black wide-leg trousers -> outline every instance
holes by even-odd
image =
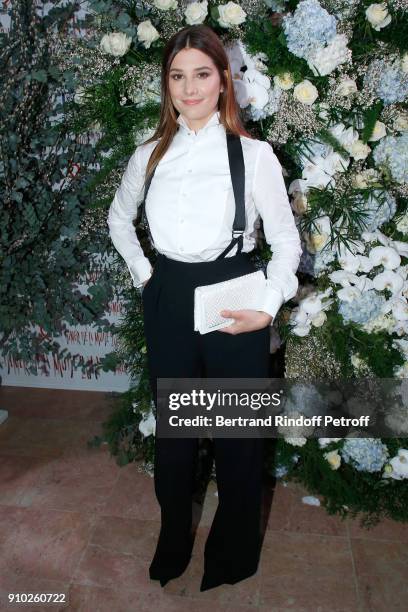
[[[157,409],[157,378],[197,378],[201,377],[250,378],[265,378],[269,376],[269,326],[260,330],[233,335],[217,331],[202,335],[194,331],[194,290],[196,286],[224,281],[255,271],[255,267],[246,252],[234,256],[208,262],[189,263],[172,260],[159,253],[151,278],[142,292],[145,334],[150,382],[155,405]],[[213,438],[218,494],[218,505],[205,546],[204,559],[204,574],[200,589],[205,590],[223,583],[233,584],[255,573],[259,563],[263,438]],[[198,438],[161,438],[156,436],[154,475],[155,492],[161,509],[161,528],[156,551],[149,570],[150,578],[160,580],[162,587],[169,580],[182,574],[190,561],[193,543],[192,536],[192,500],[198,445]]]

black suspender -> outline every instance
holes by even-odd
[[[217,256],[217,260],[222,258],[237,244],[237,253],[242,252],[243,242],[243,236],[246,224],[245,217],[245,167],[241,140],[239,136],[226,132],[229,163],[235,203],[235,215],[232,232],[232,239],[230,243],[221,254]],[[153,248],[153,241],[146,213],[146,205],[145,203],[148,191],[157,165],[145,185],[143,200],[141,204],[141,224],[148,232],[151,244]]]

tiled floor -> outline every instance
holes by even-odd
[[[273,492],[265,486],[265,521],[267,525],[258,573],[234,586],[226,585],[200,593],[199,587],[203,570],[203,546],[218,502],[213,484],[208,490],[190,564],[184,575],[161,588],[158,582],[149,580],[148,570],[158,536],[160,515],[151,477],[137,471],[136,463],[119,468],[106,449],[87,449],[86,441],[101,431],[101,423],[108,413],[110,396],[103,393],[4,387],[0,389],[0,407],[9,410],[10,417],[0,428],[0,610],[71,610],[87,612],[142,612],[146,611],[202,612],[210,608],[212,612],[253,611],[272,612],[407,611],[408,526],[386,521],[369,531],[361,528],[358,522],[328,516],[322,508],[302,504],[301,497],[308,493],[297,486],[278,484]],[[8,593],[64,593],[67,604],[8,605]]]

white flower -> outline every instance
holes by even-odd
[[[85,94],[86,89],[82,86],[78,86],[78,87],[76,90],[74,97],[74,102],[81,105],[84,100]]]
[[[401,259],[395,249],[388,247],[380,246],[376,246],[371,249],[368,256],[374,267],[381,265],[388,270],[392,270],[399,267],[401,263]]]
[[[217,6],[219,14],[218,23],[223,27],[228,28],[232,26],[239,25],[245,21],[246,17],[246,12],[237,4],[231,1],[226,4]]]
[[[408,257],[408,244],[407,242],[397,241],[391,241],[391,242],[390,246],[394,248],[398,253],[400,255],[404,257]]]
[[[314,220],[316,228],[309,234],[305,235],[306,246],[309,252],[314,253],[321,251],[330,239],[331,231],[331,225],[330,218],[326,215],[325,215]]]
[[[408,52],[407,52],[402,56],[401,61],[401,69],[404,73],[408,73]]]
[[[357,275],[347,271],[343,270],[336,270],[329,273],[328,277],[332,282],[343,285],[341,287],[347,287],[355,284],[356,280],[358,279]]]
[[[268,90],[270,89],[270,78],[254,69],[249,69],[245,71],[242,81],[245,87],[248,97],[248,102],[257,109],[261,109],[266,105],[269,100]]]
[[[328,445],[333,442],[336,442],[342,439],[340,438],[318,438],[318,443],[320,447],[320,448],[324,448]]]
[[[190,25],[195,25],[203,23],[208,13],[208,4],[207,0],[202,1],[204,2],[193,2],[188,5],[184,13],[185,17],[186,23]]]
[[[401,299],[394,299],[392,303],[392,313],[396,321],[408,321],[408,306],[407,302]]]
[[[348,272],[355,273],[359,270],[361,264],[359,256],[352,253],[348,251],[344,251],[340,249],[340,251],[338,254],[338,259],[339,263],[343,269]]]
[[[341,463],[341,458],[337,449],[335,450],[324,453],[324,455],[325,459],[329,462],[331,469],[335,470],[339,468]]]
[[[391,459],[387,465],[390,465],[392,469],[391,473],[388,474],[388,476],[394,479],[400,480],[408,478],[408,449],[399,449],[397,455]]]
[[[397,223],[396,224],[396,228],[401,232],[405,234],[408,234],[408,211],[406,211],[399,219]]]
[[[381,231],[377,230],[373,232],[364,231],[361,236],[363,240],[367,243],[375,242],[379,242],[385,246],[389,246],[390,241],[389,240]]]
[[[395,325],[395,320],[392,316],[388,315],[381,314],[363,325],[361,328],[369,333],[380,331],[386,331],[387,333],[391,333]]]
[[[340,81],[335,90],[335,93],[340,96],[346,97],[353,93],[357,92],[357,86],[356,81],[350,78],[346,77]]]
[[[327,316],[325,312],[321,311],[319,313],[312,317],[311,322],[314,327],[320,327],[326,322],[327,318]]]
[[[137,31],[137,36],[139,40],[146,48],[150,48],[152,42],[158,39],[160,36],[158,32],[153,25],[150,20],[146,20],[138,24]]]
[[[155,435],[156,427],[156,420],[152,411],[150,411],[150,413],[141,420],[139,424],[139,431],[144,435],[142,436],[146,437],[152,434]]]
[[[348,302],[352,302],[352,301],[361,297],[361,292],[358,288],[350,286],[351,287],[345,287],[339,290],[337,293],[338,298],[342,301]]]
[[[345,34],[336,34],[326,47],[317,47],[307,58],[308,64],[315,75],[324,76],[332,72],[340,65],[351,59],[351,52],[347,47],[347,39]]]
[[[153,5],[157,8],[161,10],[166,10],[173,9],[177,8],[177,0],[154,0]]]
[[[386,128],[384,123],[380,121],[377,120],[375,124],[373,132],[370,138],[369,137],[369,141],[377,141],[386,136]]]
[[[373,285],[375,289],[379,291],[387,289],[393,294],[399,292],[402,288],[404,284],[404,280],[397,274],[389,270],[387,270],[378,274],[373,280]]]
[[[401,337],[404,337],[408,335],[408,321],[397,321],[392,331],[394,333]]]
[[[373,185],[379,181],[379,175],[377,170],[369,168],[357,174],[353,177],[352,182],[353,187],[359,189],[365,189]]]
[[[404,111],[400,111],[397,115],[395,120],[394,121],[393,125],[394,129],[400,132],[403,132],[408,130],[408,112]],[[407,54],[407,58],[408,56],[408,52]]]
[[[307,440],[307,438],[303,437],[284,437],[285,441],[290,444],[294,446],[302,446],[306,444]]]
[[[103,51],[107,53],[116,57],[122,56],[126,54],[130,47],[132,40],[127,34],[120,32],[114,32],[109,34],[105,34],[102,38],[100,42],[100,46]]]
[[[360,276],[358,276],[355,285],[355,287],[361,291],[362,293],[370,290],[374,288],[373,283],[373,281],[368,277],[364,275]]]
[[[288,90],[292,88],[294,84],[294,80],[292,75],[290,72],[286,72],[281,75],[275,75],[274,78],[274,82],[276,86],[283,90]]]
[[[359,136],[358,132],[351,127],[346,129],[344,124],[340,123],[329,128],[329,132],[342,144],[344,148],[348,151],[353,143],[358,140]]]
[[[311,328],[311,324],[307,324],[309,325],[295,325],[292,329],[292,333],[297,336],[302,337],[303,337],[307,336],[310,332]]]
[[[299,306],[302,311],[309,315],[317,315],[322,309],[322,303],[320,298],[315,292],[309,296],[305,298],[300,302]]]
[[[308,210],[308,202],[307,198],[304,194],[299,191],[296,191],[293,199],[291,203],[292,208],[298,215],[302,215],[304,213]]]
[[[371,152],[371,148],[361,140],[357,140],[353,142],[349,149],[350,156],[357,160],[361,160],[366,159],[370,152]]]
[[[318,89],[308,80],[306,79],[299,83],[295,86],[293,94],[294,98],[304,104],[309,105],[313,105],[318,96]]]
[[[381,3],[376,3],[369,6],[365,11],[366,17],[369,22],[377,32],[386,26],[391,22],[391,17],[388,12],[386,3],[385,2]]]

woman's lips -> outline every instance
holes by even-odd
[[[189,101],[186,100],[185,99],[184,104],[189,105],[195,105],[201,102],[202,100],[193,101]]]

